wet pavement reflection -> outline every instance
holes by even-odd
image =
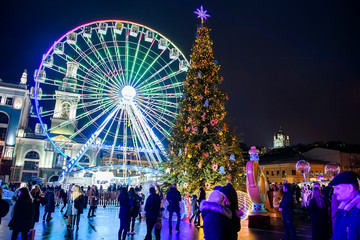
[[[67,230],[66,221],[63,217],[63,213],[60,212],[60,207],[56,207],[55,213],[52,214],[53,219],[49,222],[41,222],[36,223],[35,228],[36,232],[35,239],[54,240],[61,239],[70,240],[113,240],[117,239],[117,233],[119,228],[120,222],[118,217],[119,207],[115,207],[111,206],[106,208],[100,207],[96,210],[96,217],[92,218],[87,218],[87,213],[88,209],[84,209],[84,214],[81,215],[79,230]],[[247,225],[247,221],[242,221],[242,228],[238,237],[239,240],[252,239],[264,239],[269,240],[282,238],[284,235],[281,219],[271,218],[271,230],[248,229]],[[168,223],[168,219],[163,219],[163,226],[161,232],[161,238],[168,240],[191,240],[204,239],[203,234],[203,229],[196,227],[185,220],[181,220],[180,233],[173,229],[172,234],[169,234]],[[309,223],[305,223],[301,218],[301,214],[296,214],[295,225],[297,229],[298,239],[311,239],[311,227]],[[127,239],[136,240],[144,240],[146,233],[146,223],[144,219],[140,222],[137,218],[135,226],[136,235],[128,235]],[[0,240],[8,240],[11,236],[11,232],[7,226],[10,219],[10,212],[3,220],[0,226]],[[42,207],[40,215],[41,220],[44,212]],[[175,223],[172,227],[175,228]],[[21,239],[19,234],[18,239]],[[154,234],[152,239],[155,239]]]

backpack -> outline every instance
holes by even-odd
[[[3,199],[1,199],[0,202],[0,218],[5,217],[9,211],[9,203]]]

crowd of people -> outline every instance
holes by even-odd
[[[305,221],[310,221],[312,230],[312,239],[317,240],[343,240],[352,239],[356,240],[360,239],[360,196],[358,179],[354,173],[350,172],[343,172],[338,175],[326,186],[316,182],[311,185],[305,185],[301,188],[295,184],[290,184],[286,182],[279,188],[281,200],[279,210],[282,214],[283,225],[285,232],[285,239],[296,239],[296,230],[293,222],[294,210],[300,205],[303,210],[303,216]]]
[[[40,219],[40,208],[44,206],[43,222],[48,222],[52,220],[52,216],[57,206],[63,205],[60,211],[67,220],[68,231],[79,230],[80,215],[84,213],[84,209],[89,208],[86,214],[88,218],[96,217],[95,210],[98,206],[106,207],[108,205],[120,206],[119,214],[120,224],[118,232],[118,240],[124,239],[128,236],[136,234],[134,227],[137,217],[141,221],[142,216],[141,212],[145,212],[147,231],[145,240],[152,240],[152,231],[154,230],[155,238],[159,240],[162,227],[162,218],[166,206],[169,215],[168,219],[169,233],[171,234],[173,229],[172,224],[173,214],[177,217],[175,230],[179,232],[181,215],[180,205],[182,198],[175,184],[171,186],[165,195],[157,184],[149,188],[149,195],[146,200],[141,186],[114,185],[105,190],[94,185],[86,188],[71,184],[66,190],[59,186],[22,186],[15,190],[12,200],[11,219],[8,225],[12,231],[11,239],[15,240],[20,233],[22,239],[27,239],[30,235],[35,233],[34,226]],[[360,239],[360,196],[358,180],[355,174],[351,172],[343,172],[334,178],[326,187],[316,183],[300,187],[295,184],[290,184],[286,182],[280,186],[271,186],[272,190],[280,192],[280,200],[279,209],[281,213],[285,232],[285,239],[296,239],[296,231],[293,221],[294,209],[302,207],[304,219],[311,221],[313,239],[319,240],[326,239],[340,240],[345,239]],[[236,240],[241,229],[240,217],[244,215],[243,209],[239,209],[237,194],[231,183],[224,186],[215,186],[206,199],[206,191],[200,187],[198,195],[191,195],[191,203],[192,213],[188,220],[190,224],[194,223],[196,227],[203,227],[205,240]],[[6,207],[1,200],[0,223]],[[0,187],[0,201],[2,196],[2,187]]]

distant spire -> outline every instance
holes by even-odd
[[[25,69],[22,75],[20,80],[20,84],[26,84],[27,82],[27,70]]]

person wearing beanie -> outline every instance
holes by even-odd
[[[282,212],[282,216],[283,224],[285,232],[285,238],[286,240],[290,239],[290,233],[291,235],[291,239],[294,240],[296,239],[296,231],[293,222],[293,211],[292,207],[294,202],[293,194],[292,193],[290,184],[286,183],[283,186],[283,191],[284,193],[281,202],[280,201],[279,211]]]
[[[349,171],[338,174],[328,185],[333,186],[334,190],[334,194],[339,202],[338,210],[336,214],[336,220],[332,240],[338,240],[349,239],[353,240],[360,239],[360,198],[359,185],[357,177],[353,172],[347,172]]]
[[[232,185],[233,184],[228,183],[228,184],[220,189],[220,192],[224,194],[228,201],[226,202],[226,206],[231,210],[232,214],[231,222],[233,226],[234,230],[234,239],[238,239],[237,234],[241,229],[240,217],[243,215],[243,211],[239,210],[238,204],[238,200],[236,191]]]
[[[232,216],[231,210],[225,206],[227,200],[224,194],[217,190],[213,190],[215,191],[211,192],[207,201],[205,200],[201,202],[200,207],[201,214],[203,218],[203,224],[204,236],[206,240],[233,240],[236,233],[231,222]]]

